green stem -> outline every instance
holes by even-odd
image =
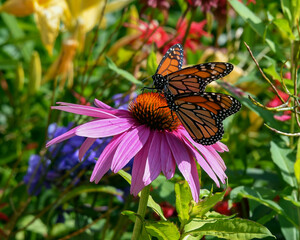
[[[142,221],[140,220],[144,218],[147,206],[149,196],[150,192],[150,185],[151,187],[150,183],[148,186],[144,187],[142,191],[141,190],[141,195],[138,208],[137,214],[140,215],[141,219],[137,216],[136,219],[133,231],[132,240],[138,240],[141,233],[142,225]]]

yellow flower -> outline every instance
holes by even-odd
[[[78,45],[77,41],[73,39],[69,39],[63,42],[63,44],[62,49],[58,57],[50,67],[47,72],[43,79],[43,83],[44,83],[59,76],[61,77],[60,86],[59,84],[60,89],[62,89],[66,81],[67,76],[68,78],[68,87],[72,87],[73,79],[73,60],[75,56]]]

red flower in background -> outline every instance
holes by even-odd
[[[204,20],[200,22],[192,22],[189,30],[187,34],[188,25],[188,21],[185,19],[180,18],[176,26],[177,34],[178,34],[168,45],[164,47],[163,52],[165,52],[172,46],[177,43],[182,42],[183,42],[184,39],[186,34],[188,35],[186,39],[185,46],[185,48],[188,48],[194,51],[198,48],[199,44],[201,44],[201,38],[202,36],[211,37],[211,35],[204,30],[204,28],[207,22],[208,21]]]
[[[150,23],[145,22],[141,20],[139,20],[139,26],[136,25],[125,23],[124,26],[136,29],[140,32],[139,38],[143,40],[147,40],[147,44],[157,43],[156,44],[158,48],[159,48],[163,46],[169,39],[169,36],[156,20],[151,20]]]

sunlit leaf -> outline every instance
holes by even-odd
[[[175,240],[180,238],[180,234],[178,229],[174,223],[170,222],[153,222],[147,221],[145,227],[147,232],[153,237],[155,237],[160,240]]]
[[[295,38],[295,37],[291,29],[287,20],[285,19],[276,19],[273,21],[274,23],[280,31],[286,35],[289,40],[294,40]]]
[[[182,226],[184,226],[189,219],[189,205],[192,199],[192,195],[188,184],[185,180],[184,182],[178,183],[175,184],[176,204],[176,208],[178,215],[179,220]]]
[[[198,235],[208,235],[226,239],[237,240],[244,239],[242,240],[258,238],[273,237],[275,238],[267,228],[255,222],[245,219],[236,218],[234,219],[218,220],[214,222],[209,223],[209,222],[196,229],[192,231],[187,232],[187,234]]]
[[[191,214],[193,216],[201,216],[201,217],[205,214],[220,201],[222,201],[226,192],[227,191],[222,191],[224,192],[218,192],[210,195],[204,199],[201,200],[197,205],[193,206]]]

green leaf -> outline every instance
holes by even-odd
[[[282,33],[286,35],[288,39],[293,40],[295,40],[295,37],[290,27],[289,22],[285,19],[275,19],[273,22]]]
[[[294,168],[295,176],[299,187],[300,185],[300,137],[298,140],[297,148],[296,161],[294,165]]]
[[[281,0],[281,7],[285,17],[287,18],[290,23],[292,23],[292,14],[290,10],[290,0]]]
[[[127,80],[134,84],[138,85],[142,85],[142,83],[135,78],[132,74],[122,69],[118,68],[110,58],[106,57],[107,64],[109,69],[113,71]]]
[[[209,235],[221,238],[234,240],[238,240],[242,239],[244,240],[256,238],[273,237],[275,238],[267,228],[255,222],[245,219],[236,218],[236,219],[217,220],[217,221],[211,223],[207,223],[195,230],[186,233],[196,235]]]
[[[232,190],[230,194],[230,198],[239,200],[243,198],[246,198],[251,199],[270,208],[276,212],[277,214],[281,215],[287,220],[294,225],[296,224],[282,208],[279,204],[273,201],[273,199],[277,194],[276,192],[266,188],[252,188],[241,186]]]
[[[155,74],[153,73],[155,73],[158,66],[155,52],[152,50],[148,56],[147,61],[147,73],[151,76]]]
[[[279,74],[277,72],[275,66],[275,64],[270,65],[268,68],[264,68],[263,71],[271,76],[272,76],[273,79],[280,80],[281,78]]]
[[[121,214],[127,216],[131,221],[135,223],[135,218],[136,220],[137,214],[135,212],[128,210],[124,210],[126,211],[122,211]]]
[[[9,30],[13,39],[16,39],[23,38],[26,36],[23,30],[20,28],[16,17],[12,15],[3,12],[2,11],[1,16],[5,24]],[[33,49],[33,44],[27,41],[24,42],[24,41],[19,44],[18,45],[19,48],[25,61],[28,62],[30,61]]]
[[[244,21],[248,23],[250,26],[260,37],[265,38],[266,43],[267,43],[272,51],[276,53],[278,47],[272,40],[272,36],[269,34],[265,32],[266,24],[262,22],[262,20],[258,17],[246,6],[242,3],[237,0],[229,0],[229,2],[235,11],[242,17]]]
[[[279,214],[278,218],[280,225],[281,231],[286,239],[291,240],[298,240],[300,239],[299,226],[300,212],[300,208],[292,204],[292,202],[284,200],[285,199],[280,199],[279,203],[282,208],[286,213],[292,221],[292,222],[287,220],[287,219],[280,215]],[[296,198],[295,196],[294,201]]]
[[[212,194],[203,200],[199,202],[196,206],[193,207],[191,214],[191,216],[196,216],[196,215],[200,217],[204,216],[206,213],[220,201],[222,201],[226,192],[226,190],[222,192],[218,192],[212,195]]]
[[[178,215],[179,220],[182,226],[186,225],[185,224],[189,219],[189,203],[191,202],[192,198],[191,192],[187,182],[185,181],[182,183],[176,183],[175,186],[176,204],[176,208]]]
[[[131,185],[131,175],[123,170],[119,170],[121,171],[118,171],[118,174],[121,176]]]
[[[272,140],[271,144],[271,148],[270,149],[273,162],[275,163],[280,170],[280,172],[285,182],[294,187],[298,186],[297,185],[297,181],[295,177],[294,166],[293,158],[294,159],[296,158],[295,157],[292,150],[288,148],[284,148],[280,147],[274,142]]]
[[[163,214],[163,212],[159,204],[156,203],[153,199],[151,195],[149,195],[148,202],[147,201],[147,206],[149,207],[155,212],[164,220],[166,221],[167,220]],[[120,174],[130,185],[131,183],[131,175],[128,173],[122,170],[121,170],[117,173]],[[140,192],[138,195],[140,196]]]
[[[46,236],[47,234],[47,226],[43,223],[41,219],[37,218],[33,223],[29,225],[26,229],[32,232],[39,234],[43,236]],[[29,223],[36,217],[32,215],[27,215],[20,220],[19,224],[18,224],[20,228],[24,227]]]
[[[175,240],[180,239],[180,234],[178,229],[174,223],[170,222],[154,222],[146,221],[145,227],[147,232],[153,237],[155,237],[160,240]]]

